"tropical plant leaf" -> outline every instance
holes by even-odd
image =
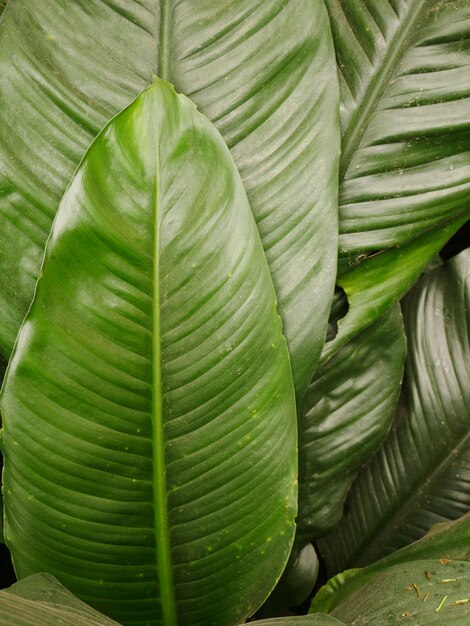
[[[289,358],[266,260],[238,172],[220,135],[185,96],[177,96],[169,84],[159,80],[104,129],[87,153],[61,203],[49,243],[34,302],[21,329],[2,392],[5,519],[5,538],[20,578],[45,569],[87,603],[124,624],[237,624],[256,610],[274,586],[290,554],[296,508],[296,414]]]
[[[416,626],[441,626],[448,624],[454,626],[467,626],[470,620],[470,601],[468,594],[470,579],[470,563],[459,561],[444,563],[438,561],[426,560],[401,564],[380,573],[349,597],[333,611],[332,615],[349,624],[357,624],[375,626],[382,624],[388,625],[410,623]]]
[[[401,297],[442,244],[438,235],[443,225],[461,216],[470,217],[470,6],[466,0],[326,0],[331,20],[340,74],[342,109],[343,147],[340,170],[340,278],[337,283],[354,297],[348,315],[339,326],[338,336],[325,354],[325,359],[350,336],[374,321],[384,313],[383,301],[377,308],[377,300],[388,294],[388,304]],[[384,261],[384,281],[373,298],[368,279],[370,263],[379,274]],[[428,247],[433,240],[433,230],[436,235],[434,249],[420,258],[421,238],[425,235]],[[382,251],[392,249],[395,263]],[[355,284],[351,294],[347,288],[352,279]],[[360,290],[361,280],[366,282],[365,294]],[[411,255],[416,263],[408,263]]]
[[[119,626],[116,622],[95,611],[77,598],[63,587],[52,575],[41,573],[29,577],[0,592],[0,616],[1,623],[10,626],[65,626]]]
[[[470,445],[470,248],[443,265],[425,275],[404,301],[405,326],[409,344],[403,394],[392,432],[375,458],[359,475],[348,500],[348,513],[333,533],[321,542],[321,552],[326,559],[331,573],[367,564],[418,539],[436,523],[456,518],[470,510]]]
[[[365,261],[349,272],[337,278],[337,283],[347,296],[349,306],[346,315],[337,321],[337,332],[332,340],[325,343],[321,361],[325,362],[359,332],[373,323],[381,316],[398,300],[402,298],[432,261],[440,249],[467,220],[465,215],[448,222],[439,229],[432,230],[402,247],[393,247]]]
[[[0,347],[9,353],[32,296],[51,222],[65,188],[91,140],[109,119],[131,101],[150,82],[152,73],[169,80],[214,122],[230,148],[247,191],[272,274],[291,355],[296,388],[300,396],[309,383],[322,349],[335,277],[337,252],[337,184],[340,136],[335,59],[328,16],[322,2],[311,0],[240,0],[234,4],[219,0],[78,0],[72,3],[67,0],[15,0],[0,30],[0,337]]]
[[[301,548],[294,547],[292,551],[285,569],[281,578],[267,600],[256,614],[257,618],[275,617],[281,615],[303,603],[311,594],[315,586],[319,571],[319,561],[315,549],[310,542]]]
[[[335,576],[318,591],[312,602],[312,611],[329,612],[335,607],[344,602],[347,597],[355,592],[373,579],[378,574],[396,565],[424,559],[439,559],[444,565],[452,561],[450,560],[470,561],[470,512],[457,520],[451,522],[437,524],[421,539],[379,560],[364,568],[348,570]]]
[[[403,324],[399,305],[395,305],[385,316],[368,329],[354,338],[318,370],[304,398],[299,425],[299,513],[297,523],[297,538],[300,543],[316,538],[328,531],[340,521],[346,496],[352,482],[360,468],[379,447],[388,433],[395,411],[400,389],[406,352]]]
[[[273,619],[251,622],[254,624],[261,626],[283,626],[284,624],[287,626],[332,626],[344,624],[335,618],[328,615],[320,614],[313,614],[311,615],[292,617],[288,617]]]

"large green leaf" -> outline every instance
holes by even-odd
[[[395,305],[385,316],[371,327],[353,339],[318,370],[304,398],[299,424],[299,508],[297,537],[300,542],[316,538],[332,528],[341,519],[344,501],[351,484],[360,468],[378,448],[385,438],[391,425],[399,394],[406,351],[403,325],[399,306]]]
[[[415,561],[390,568],[380,573],[349,597],[332,612],[334,616],[348,624],[368,626],[388,625],[409,623],[415,626],[468,626],[470,619],[470,600],[468,592],[470,581],[470,563],[457,561],[443,563],[439,561],[425,560]]]
[[[16,0],[6,9],[0,32],[0,312],[0,348],[9,352],[30,301],[51,222],[68,181],[89,143],[110,117],[127,105],[149,82],[153,73],[169,80],[214,122],[230,148],[247,191],[271,271],[292,358],[295,385],[300,395],[308,384],[322,349],[336,269],[337,243],[337,175],[340,137],[337,84],[333,46],[327,12],[318,0],[240,0],[232,3],[225,0],[70,0]]]
[[[443,244],[439,235],[442,225],[462,215],[470,216],[470,8],[468,0],[327,0],[337,53],[342,100],[343,150],[340,171],[340,284],[349,295],[354,295],[349,314],[339,326],[338,336],[325,354],[324,359],[342,345],[346,339],[384,313],[383,296],[388,294],[388,305],[408,289],[431,258]],[[382,284],[371,294],[369,282],[370,268],[364,262],[373,267],[376,274],[385,265]],[[424,234],[427,248],[432,242],[434,232],[437,236],[431,251],[420,251]],[[383,251],[396,248],[394,262]],[[365,294],[361,290],[361,280],[366,282]]]
[[[124,624],[237,625],[261,604],[281,574],[290,551],[296,510],[296,414],[289,357],[266,260],[239,175],[221,136],[185,96],[177,96],[167,82],[158,81],[106,127],[87,153],[61,203],[49,243],[34,302],[21,329],[2,392],[5,518],[5,538],[20,578],[46,569],[86,602]]]
[[[456,518],[470,510],[470,445],[470,248],[447,263],[425,275],[404,301],[404,312],[408,346],[403,395],[392,432],[377,455],[358,477],[348,500],[348,513],[338,528],[321,543],[321,551],[328,561],[330,573],[334,573],[347,567],[365,565],[419,538],[436,523]]]
[[[40,573],[29,577],[0,592],[0,623],[5,626],[118,626],[117,622],[113,621],[92,609],[68,591],[52,576],[48,574]]]

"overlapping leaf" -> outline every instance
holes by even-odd
[[[349,624],[360,624],[364,626],[377,626],[381,624],[389,625],[409,622],[416,626],[440,626],[447,624],[454,626],[467,626],[470,619],[470,601],[468,597],[468,588],[470,581],[470,563],[458,561],[443,563],[439,561],[426,560],[407,563],[393,567],[377,575],[333,610],[332,615]]]
[[[17,0],[5,11],[0,36],[0,347],[8,353],[30,301],[51,222],[70,177],[93,137],[111,117],[129,103],[151,80],[152,72],[171,81],[215,123],[230,148],[247,191],[271,271],[292,358],[295,384],[300,395],[308,384],[322,349],[336,268],[337,232],[337,171],[339,155],[338,91],[330,27],[323,3],[312,0],[243,0],[228,3],[224,0],[69,0]]]
[[[29,577],[0,592],[0,621],[9,626],[60,626],[105,626],[119,626],[116,622],[97,612],[79,600],[64,588],[53,576],[41,573]]]
[[[99,135],[83,160],[63,200],[51,236],[35,299],[21,330],[2,393],[5,518],[5,536],[20,578],[46,569],[82,599],[123,624],[237,625],[258,608],[278,579],[290,551],[296,508],[296,428],[295,401],[289,359],[268,267],[242,183],[221,136],[187,98],[176,95],[168,83],[157,81]]]
[[[467,0],[326,0],[331,19],[340,73],[342,101],[343,149],[341,165],[340,210],[340,275],[338,282],[350,298],[350,312],[339,324],[338,336],[328,345],[323,358],[327,358],[357,332],[382,315],[390,304],[404,294],[433,256],[470,214],[470,8]]]
[[[470,331],[470,248],[424,277],[407,298],[404,305],[405,323],[409,344],[403,395],[395,426],[379,453],[357,478],[348,501],[348,513],[338,528],[321,543],[321,551],[327,559],[331,573],[353,566],[365,565],[419,538],[436,523],[459,517],[470,509]]]
[[[374,579],[377,575],[397,565],[425,559],[437,559],[444,564],[448,564],[453,560],[469,562],[470,558],[470,512],[455,521],[437,524],[421,539],[385,557],[362,569],[348,570],[335,576],[319,590],[312,602],[312,611],[328,612],[345,601],[349,596]]]
[[[394,414],[402,380],[405,355],[405,339],[399,306],[395,305],[385,316],[370,328],[354,338],[318,370],[303,401],[299,433],[299,495],[298,540],[302,542],[320,536],[337,524],[341,517],[345,498],[353,480],[359,469],[379,447],[388,432]]]

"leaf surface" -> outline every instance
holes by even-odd
[[[395,411],[400,389],[406,350],[402,318],[399,306],[395,305],[382,319],[354,338],[317,371],[303,401],[299,432],[299,508],[297,538],[300,542],[319,537],[338,523],[341,518],[346,495],[359,469],[378,448],[388,433]]]
[[[350,302],[350,312],[341,325],[335,342],[327,347],[323,359],[344,344],[347,339],[385,313],[383,294],[388,293],[387,306],[402,296],[442,245],[442,227],[458,218],[468,219],[470,212],[470,10],[467,0],[326,0],[331,20],[340,76],[343,137],[340,177],[339,283],[352,298]],[[370,292],[368,267],[363,264],[371,264],[377,272],[384,268],[384,280],[376,294]],[[423,236],[434,246],[429,255],[420,250]],[[347,291],[352,279],[355,284],[351,294]],[[417,265],[408,263],[410,255],[415,257]],[[392,251],[395,263],[391,263],[390,254],[383,251]],[[360,279],[366,284],[363,294]],[[454,234],[451,228],[446,238]],[[405,253],[400,261],[400,249]]]
[[[348,502],[348,513],[333,534],[322,541],[321,549],[332,573],[351,567],[365,565],[418,539],[436,523],[457,518],[469,510],[470,450],[470,248],[444,265],[424,276],[404,301],[404,315],[408,346],[403,393],[392,432],[374,459],[360,474],[352,489]]]
[[[470,563],[459,561],[444,564],[439,561],[424,560],[405,563],[391,568],[377,575],[333,610],[332,615],[349,624],[357,624],[363,626],[371,626],[410,623],[416,626],[425,626],[449,624],[453,626],[466,626],[470,618],[470,601],[468,594],[470,579]]]
[[[322,614],[312,614],[312,615],[293,617],[287,617],[251,622],[260,626],[283,626],[284,624],[287,626],[338,626],[344,623],[331,616]]]
[[[445,564],[449,564],[452,560],[465,561],[470,561],[470,512],[455,521],[437,524],[421,539],[399,550],[394,552],[364,568],[348,570],[333,577],[317,593],[312,602],[312,610],[316,611],[327,612],[344,602],[346,598],[370,581],[378,574],[396,565],[426,559],[437,559]]]
[[[239,174],[219,133],[185,96],[177,96],[169,83],[158,80],[104,129],[87,153],[63,199],[52,232],[34,302],[21,329],[2,393],[5,518],[5,536],[19,578],[46,569],[86,602],[124,624],[234,625],[255,611],[275,585],[290,552],[296,509],[296,414],[290,362],[267,263]]]
[[[336,269],[337,247],[337,184],[340,134],[338,104],[339,99],[332,38],[324,3],[313,0],[241,0],[233,4],[222,0],[82,0],[71,3],[67,0],[15,0],[0,28],[0,338],[0,348],[9,353],[32,296],[50,226],[61,197],[88,144],[108,120],[131,101],[150,81],[153,73],[172,82],[178,91],[188,95],[218,128],[230,148],[248,195],[271,271],[292,359],[296,389],[301,396],[311,378],[323,346]]]
[[[119,626],[116,622],[97,612],[79,600],[63,587],[52,575],[41,573],[29,577],[0,592],[0,613],[2,623],[11,626],[62,626],[66,624],[70,626]]]

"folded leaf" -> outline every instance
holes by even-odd
[[[333,45],[327,13],[323,3],[313,0],[240,0],[231,3],[224,0],[70,0],[15,0],[0,30],[0,348],[9,353],[32,296],[50,226],[61,197],[88,144],[108,120],[130,102],[148,84],[153,73],[171,81],[215,123],[230,148],[247,191],[271,271],[292,359],[295,384],[300,396],[307,387],[323,346],[336,269],[337,247],[337,184],[340,136],[338,104],[339,100]]]
[[[11,626],[64,626],[112,626],[118,626],[117,622],[113,621],[92,609],[64,588],[52,575],[41,573],[29,577],[0,592],[0,613],[2,623]]]
[[[453,559],[461,561],[470,561],[470,512],[457,520],[452,522],[437,524],[421,539],[361,569],[348,570],[335,576],[318,591],[312,602],[312,611],[328,612],[343,602],[350,595],[362,587],[379,573],[383,572],[396,565],[424,559],[438,559],[445,564],[449,563]]]
[[[408,354],[405,371],[403,395],[392,432],[377,455],[358,477],[348,499],[348,513],[332,534],[321,542],[321,551],[332,574],[348,567],[365,565],[418,539],[436,523],[456,518],[470,510],[470,494],[468,489],[470,449],[470,248],[443,265],[425,275],[404,301],[405,327],[408,339]]]
[[[470,98],[468,88],[470,77],[470,52],[467,44],[470,34],[470,8],[467,0],[326,0],[331,20],[340,76],[342,111],[343,143],[340,171],[340,284],[348,294],[349,271],[358,264],[353,276],[368,282],[368,267],[361,268],[362,262],[371,263],[378,272],[383,261],[387,269],[381,289],[373,299],[370,292],[362,295],[359,281],[354,288],[355,302],[350,301],[350,313],[340,326],[336,343],[329,346],[324,358],[345,343],[341,340],[370,324],[384,313],[383,300],[378,307],[376,301],[388,293],[388,306],[409,288],[430,257],[418,258],[418,266],[409,263],[415,243],[418,253],[424,233],[431,243],[433,231],[440,232],[443,225],[461,216],[470,217]],[[384,251],[396,248],[395,265],[391,265]],[[431,256],[444,244],[437,238]],[[406,252],[400,261],[400,248]]]
[[[346,623],[374,626],[381,624],[400,624],[408,622],[416,626],[441,626],[448,624],[454,626],[467,626],[470,620],[470,599],[468,593],[470,578],[470,563],[457,561],[443,563],[439,561],[425,560],[407,563],[393,567],[377,575],[337,607],[331,614]]]
[[[177,96],[169,84],[159,80],[104,129],[85,156],[61,204],[50,239],[36,297],[21,330],[2,391],[5,518],[5,535],[19,578],[46,569],[88,604],[125,624],[231,625],[240,623],[260,605],[278,580],[290,552],[296,509],[296,415],[290,363],[266,260],[239,175],[220,135],[185,96]]]
[[[402,318],[399,306],[395,305],[384,317],[368,329],[354,338],[317,371],[304,399],[299,424],[299,508],[297,538],[301,543],[324,534],[341,520],[343,504],[352,482],[360,468],[378,448],[388,433],[399,396],[406,350]]]

